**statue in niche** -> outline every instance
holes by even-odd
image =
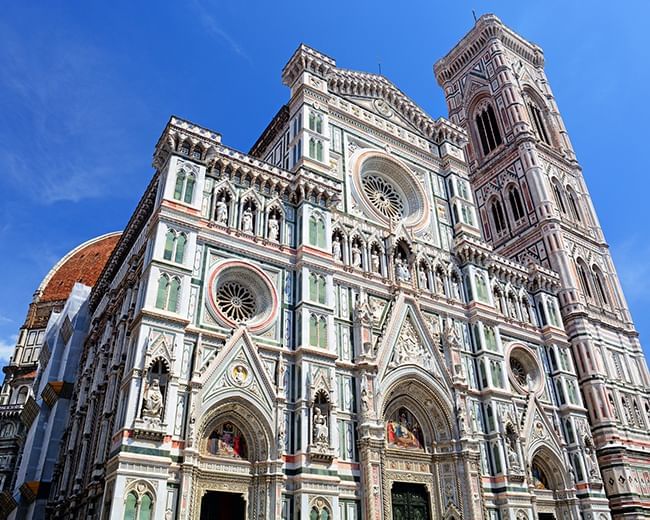
[[[460,300],[460,283],[457,277],[456,276],[452,276],[451,280],[452,298],[458,300]]]
[[[246,206],[242,216],[242,231],[250,233],[253,231],[253,214],[250,208],[250,206]]]
[[[530,315],[528,305],[526,302],[522,302],[521,308],[522,314],[522,320],[525,322],[530,323],[531,319],[530,320]]]
[[[369,410],[370,406],[370,400],[367,389],[363,388],[361,392],[362,413],[366,415]]]
[[[461,349],[461,340],[451,318],[447,318],[445,325],[444,334],[446,343],[450,348],[457,349]]]
[[[413,415],[405,408],[400,408],[395,417],[387,422],[386,427],[387,442],[390,447],[395,447],[413,449],[422,449],[424,444],[422,432],[419,424]]]
[[[314,406],[313,425],[313,433],[314,443],[320,445],[329,446],[329,431],[327,423],[327,419],[318,406]]]
[[[598,462],[595,447],[591,438],[587,434],[583,440],[585,447],[585,459],[587,468],[587,472],[589,476],[592,480],[599,480],[598,471]]]
[[[335,235],[332,242],[332,255],[334,260],[338,262],[342,262],[342,255],[341,240],[339,236]]]
[[[418,278],[420,289],[424,290],[428,289],[428,284],[426,268],[424,266],[420,265],[418,272]]]
[[[227,225],[228,219],[228,209],[227,204],[223,195],[222,195],[216,204],[216,221],[220,224]]]
[[[279,238],[279,220],[273,212],[269,217],[268,226],[268,236],[269,240],[275,241],[277,242]]]
[[[356,242],[353,242],[351,249],[352,257],[352,264],[354,267],[361,268],[362,264],[362,260],[361,251]]]
[[[445,293],[444,284],[444,275],[441,271],[437,271],[435,276],[434,277],[435,284],[436,288],[436,293],[442,295],[446,294]]]
[[[519,458],[517,444],[517,434],[515,430],[511,423],[506,425],[506,448],[507,452],[508,464],[510,470],[518,472],[521,468]]]
[[[402,254],[398,253],[395,260],[396,268],[395,266],[396,272],[396,276],[399,281],[406,282],[410,281],[410,274],[408,266],[405,261]]]
[[[280,421],[278,433],[278,448],[281,453],[284,452],[286,444],[286,427],[285,420],[284,416],[280,416]]]
[[[376,273],[380,273],[380,259],[376,249],[372,249],[371,252],[371,271]]]
[[[160,387],[158,378],[154,378],[151,383],[144,392],[144,404],[142,412],[142,417],[147,418],[161,420],[163,408],[163,396]]]
[[[513,298],[508,298],[508,307],[509,313],[511,318],[516,319],[517,317],[516,307],[515,302]]]
[[[466,422],[465,405],[462,398],[460,394],[456,394],[456,415],[458,419],[459,431],[462,435],[467,433]]]

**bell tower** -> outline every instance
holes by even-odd
[[[606,492],[615,518],[636,518],[650,514],[650,483],[647,478],[650,461],[650,383],[645,359],[606,243],[579,165],[544,71],[544,57],[541,49],[510,30],[495,15],[481,16],[469,33],[434,67],[437,81],[444,90],[451,121],[463,127],[468,134],[467,159],[470,166],[470,179],[481,219],[483,238],[494,246],[496,252],[526,265],[532,263],[553,269],[560,275],[562,287],[559,295],[563,320],[571,343],[585,404],[589,411],[591,432],[577,432],[573,441],[590,456],[595,448],[603,477],[603,483],[586,467],[583,481],[576,485]],[[542,324],[546,319],[542,309],[538,309]]]

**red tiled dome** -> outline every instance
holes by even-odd
[[[109,257],[121,236],[121,232],[116,232],[98,237],[88,241],[71,251],[54,266],[43,281],[39,289],[40,295],[39,302],[66,300],[67,299],[75,283],[79,282],[91,287],[95,285]]]

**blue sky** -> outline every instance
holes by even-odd
[[[289,94],[280,81],[280,70],[301,41],[335,58],[339,66],[376,73],[380,61],[383,73],[433,117],[447,114],[443,98],[431,68],[473,25],[472,13],[495,12],[506,24],[545,49],[547,73],[582,166],[641,337],[650,343],[650,322],[646,308],[650,302],[649,178],[643,157],[647,144],[650,107],[646,100],[650,72],[649,3],[645,2],[434,2],[260,2],[197,0],[185,2],[66,2],[6,2],[0,15],[0,272],[4,273],[3,297],[0,301],[0,365],[8,357],[34,291],[51,266],[70,249],[92,237],[123,228],[152,174],[150,154],[171,113],[221,132],[224,143],[246,152]]]

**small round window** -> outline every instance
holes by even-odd
[[[227,261],[219,265],[213,272],[209,280],[208,293],[208,304],[214,315],[227,326],[234,327],[244,324],[253,331],[258,331],[269,325],[276,315],[278,298],[274,286],[266,274],[256,266],[240,261]]]

